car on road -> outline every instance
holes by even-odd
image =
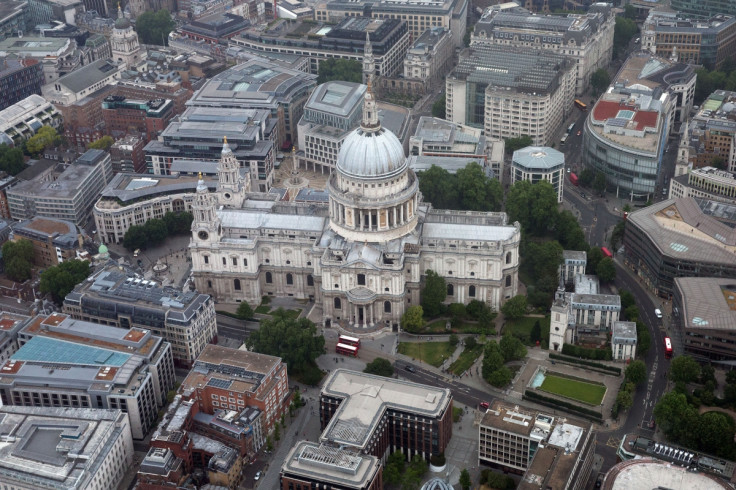
[[[583,192],[582,191],[581,196],[582,198],[586,198],[586,194]]]
[[[662,313],[660,309],[655,309],[654,311],[655,315],[658,319],[662,319],[663,317]]]
[[[133,257],[138,257],[141,251],[139,250],[141,249],[136,249],[133,254]]]
[[[490,406],[488,402],[481,402],[479,405],[481,409],[487,410],[489,407]]]
[[[261,478],[263,473],[262,471],[259,471],[255,474],[254,479],[256,481],[257,481]]]
[[[413,366],[409,365],[406,365],[404,369],[415,374],[416,370]]]
[[[577,136],[581,136],[581,130],[578,130],[576,134]]]

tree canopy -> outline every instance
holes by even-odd
[[[610,76],[608,72],[605,68],[600,68],[591,75],[590,81],[595,94],[601,93],[607,89],[610,84],[611,80]]]
[[[0,171],[4,171],[13,176],[21,172],[25,167],[23,152],[20,148],[12,148],[6,144],[0,144]]]
[[[110,147],[116,142],[110,135],[106,135],[88,144],[88,149],[97,149],[106,151],[110,149]]]
[[[596,273],[598,277],[602,282],[606,283],[611,282],[615,279],[616,275],[616,271],[614,263],[612,259],[608,257],[604,257],[598,264],[596,268]]]
[[[533,145],[533,139],[527,135],[522,136],[513,138],[505,138],[505,150],[506,154],[510,155],[514,152],[520,149]]]
[[[523,295],[517,295],[508,300],[502,305],[501,310],[505,318],[512,320],[520,318],[525,315],[527,307],[527,297]]]
[[[606,189],[606,178],[604,172],[598,171],[595,175],[593,182],[593,187],[594,191],[602,195],[603,195]]]
[[[499,348],[505,362],[523,359],[527,354],[527,350],[521,341],[521,340],[509,333],[504,335],[499,343]]]
[[[433,103],[432,108],[432,116],[435,117],[444,119],[446,116],[446,98],[444,93],[438,100]]]
[[[638,31],[638,27],[634,21],[620,16],[617,16],[615,20],[613,47],[613,54],[614,58],[619,56],[619,54],[623,53],[631,40],[635,36]]]
[[[253,317],[254,312],[251,306],[246,301],[242,301],[238,306],[236,312],[236,316],[241,319],[245,320]]]
[[[76,285],[80,283],[89,276],[90,272],[89,262],[87,261],[73,259],[48,268],[41,275],[40,288],[40,292],[52,294],[53,301],[60,305],[68,294],[73,290]]]
[[[445,299],[447,295],[447,289],[445,279],[433,270],[428,269],[425,278],[425,286],[421,293],[421,304],[424,314],[429,318],[437,317],[442,311],[442,303]]]
[[[646,365],[643,361],[639,360],[635,360],[629,364],[626,368],[625,373],[625,379],[635,385],[639,385],[646,381],[647,377]]]
[[[467,469],[468,468],[463,468],[460,475],[459,481],[460,487],[461,485],[462,490],[470,490],[472,483],[470,475]]]
[[[317,329],[313,322],[305,318],[292,318],[282,307],[270,314],[270,318],[261,320],[259,329],[251,334],[245,343],[248,349],[260,353],[281,357],[291,372],[305,372],[312,366],[316,358],[323,354],[325,341],[322,335],[317,336]]]
[[[696,69],[697,76],[696,81],[694,101],[697,104],[702,104],[714,91],[719,90],[736,91],[736,71],[733,64],[725,64],[720,70],[709,70],[705,68]]]
[[[378,357],[372,361],[368,363],[363,371],[364,373],[373,374],[385,377],[392,377],[394,374],[394,368],[390,361],[384,358]]]
[[[442,209],[485,211],[498,211],[502,208],[503,190],[498,179],[488,177],[481,166],[475,162],[470,162],[466,167],[453,174],[442,168],[434,165],[426,171],[419,173],[419,186],[425,201],[430,202],[435,208]]]
[[[524,180],[517,182],[510,188],[506,198],[506,210],[511,222],[518,221],[524,230],[536,236],[542,236],[555,227],[558,215],[557,195],[553,185],[546,181],[541,181],[533,184],[528,181]]]
[[[362,66],[360,62],[356,60],[351,60],[332,58],[319,61],[318,79],[316,83],[320,84],[335,80],[357,83],[362,83]]]
[[[52,126],[45,125],[38,130],[35,135],[28,139],[25,144],[28,152],[33,155],[37,155],[47,148],[59,144],[61,139],[56,130]]]
[[[131,251],[138,249],[143,249],[160,244],[168,237],[173,235],[190,233],[193,218],[192,214],[188,212],[184,212],[176,213],[168,212],[160,219],[154,218],[148,220],[144,225],[132,225],[126,232],[123,238],[123,246],[127,249]]]
[[[31,265],[33,261],[33,245],[29,240],[23,239],[12,241],[8,241],[2,245],[2,253],[5,266],[5,273],[11,280],[21,282],[31,278]]]
[[[671,362],[669,376],[672,381],[676,383],[683,383],[685,384],[697,381],[700,376],[701,371],[700,366],[692,357],[685,355],[681,355],[674,358]]]
[[[402,316],[401,322],[402,328],[408,332],[413,333],[418,333],[424,324],[424,320],[423,316],[424,314],[422,306],[418,305],[415,305],[408,308],[407,309]]]
[[[144,44],[163,45],[168,45],[168,34],[175,28],[175,24],[171,17],[169,10],[162,9],[157,11],[146,11],[137,18],[135,27],[140,39],[140,42]]]
[[[513,376],[511,370],[505,365],[506,359],[504,352],[511,358],[514,358],[517,354],[521,354],[523,348],[523,355],[526,355],[526,349],[522,344],[521,347],[512,340],[507,340],[505,343],[503,338],[502,341],[504,344],[503,348],[494,340],[487,342],[485,346],[482,367],[482,375],[485,380],[495,387],[501,388],[509,384]]]

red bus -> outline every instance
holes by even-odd
[[[338,340],[338,344],[339,343],[352,346],[359,348],[360,346],[360,339],[358,338],[348,336],[344,335],[340,335]]]
[[[355,357],[357,357],[358,352],[358,348],[356,347],[340,343],[336,344],[336,353],[339,354]]]
[[[574,102],[577,108],[581,110],[582,111],[587,111],[587,105],[585,104],[581,101],[577,99]]]
[[[611,252],[605,247],[601,247],[601,250],[604,256],[610,258],[614,257],[613,256]]]
[[[670,360],[673,356],[673,352],[671,340],[668,336],[664,338],[665,352],[665,358]]]
[[[572,171],[569,175],[570,182],[575,186],[578,186],[579,184],[577,175],[574,173]]]

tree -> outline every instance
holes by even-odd
[[[123,238],[123,246],[130,251],[138,249],[145,249],[150,246],[154,246],[161,243],[170,236],[178,234],[186,234],[190,233],[193,216],[190,212],[184,212],[176,213],[168,212],[160,219],[150,219],[142,225],[132,225],[125,234]]]
[[[72,259],[55,266],[50,267],[41,274],[40,289],[41,292],[51,294],[53,299],[57,304],[61,304],[66,296],[74,289],[74,287],[88,277],[90,273],[89,262],[80,260]]]
[[[501,340],[499,344],[499,348],[505,362],[522,359],[527,355],[527,349],[519,339],[508,332]]]
[[[586,272],[589,274],[596,274],[598,265],[604,257],[602,251],[597,247],[591,247],[587,255],[587,263]]]
[[[636,19],[636,8],[635,6],[631,4],[627,4],[624,8],[624,17],[628,19],[632,19],[632,20]]]
[[[0,147],[0,171],[4,171],[13,176],[21,172],[25,167],[23,152],[20,148],[12,148],[6,144],[2,144]]]
[[[495,371],[491,372],[489,376],[485,378],[491,385],[498,388],[502,388],[508,385],[511,381],[512,377],[512,373],[510,369],[504,365]]]
[[[34,136],[26,140],[26,148],[29,153],[33,155],[37,155],[45,149],[59,142],[57,130],[52,127],[47,125],[39,129]]]
[[[274,439],[275,441],[279,441],[280,439],[280,426],[277,421],[276,425],[275,423],[274,432]]]
[[[5,273],[8,278],[14,281],[21,282],[25,281],[31,278],[31,266],[33,259],[33,245],[29,240],[23,239],[12,241],[7,241],[2,247],[2,254],[5,264]]]
[[[450,174],[447,170],[433,164],[428,170],[419,173],[419,188],[423,195],[426,202],[432,203],[435,208],[442,209],[458,209],[457,175]]]
[[[628,44],[637,32],[638,28],[636,24],[633,20],[618,16],[617,15],[615,21],[613,45],[614,57],[618,57],[619,54],[625,50]]]
[[[510,188],[506,198],[506,210],[511,222],[518,221],[522,226],[524,230],[536,236],[543,236],[557,225],[558,208],[557,195],[553,185],[546,181],[541,181],[533,184],[528,181],[524,180],[517,182]]]
[[[631,407],[633,403],[633,396],[631,392],[625,389],[621,389],[618,394],[616,398],[616,402],[620,408],[625,410]]]
[[[447,296],[447,287],[444,278],[435,272],[434,270],[428,269],[426,273],[425,282],[425,286],[421,294],[421,305],[426,316],[430,318],[438,316],[442,311],[442,303]]]
[[[438,100],[433,103],[432,108],[432,116],[438,118],[444,119],[446,116],[446,98],[444,94]]]
[[[266,451],[271,452],[273,449],[273,442],[271,436],[267,436],[266,445]]]
[[[605,68],[600,68],[594,72],[591,76],[590,82],[593,88],[595,94],[601,93],[605,91],[610,84],[611,80],[610,76],[608,72]]]
[[[301,397],[300,391],[295,389],[294,394],[292,400],[292,405],[293,405],[297,408],[301,407],[303,404]]]
[[[711,411],[702,414],[698,417],[697,432],[700,443],[698,449],[707,453],[720,455],[726,457],[733,457],[728,455],[728,453],[733,453],[734,430],[734,422],[732,418],[724,413]]]
[[[721,170],[726,170],[727,165],[726,164],[726,160],[722,157],[718,156],[711,159],[711,166],[712,166]]]
[[[596,272],[599,279],[605,283],[611,282],[615,279],[616,275],[616,271],[614,263],[612,259],[608,257],[604,257],[598,264],[596,268]]]
[[[372,374],[385,377],[392,377],[394,374],[394,368],[391,363],[388,359],[378,357],[366,365],[366,367],[363,372],[365,373]]]
[[[507,319],[512,320],[518,319],[522,317],[526,314],[527,304],[527,297],[523,295],[518,295],[504,302],[501,308],[501,311]]]
[[[460,303],[451,303],[447,309],[448,313],[453,317],[453,320],[462,320],[466,315],[466,308],[464,304]]]
[[[236,311],[236,316],[243,320],[249,319],[253,317],[254,312],[250,305],[246,301],[242,301],[239,305]]]
[[[328,59],[320,61],[319,65],[318,78],[317,83],[320,84],[335,80],[357,83],[362,83],[362,76],[363,72],[361,63],[356,60],[348,60],[344,59],[328,58]]]
[[[512,138],[505,138],[505,152],[510,155],[516,151],[525,147],[532,146],[534,142],[530,136],[526,135],[521,135],[523,136]]]
[[[261,320],[259,329],[251,333],[246,342],[248,349],[259,353],[281,357],[292,372],[304,372],[313,365],[316,358],[323,354],[325,341],[322,335],[317,336],[316,325],[306,318],[291,318],[283,308],[278,308],[275,312],[271,313],[271,317]]]
[[[110,136],[106,135],[88,144],[88,149],[97,149],[106,151],[110,149],[110,148],[116,141]]]
[[[603,172],[600,171],[595,174],[595,177],[593,183],[593,187],[594,191],[602,195],[603,195],[606,189],[606,178]]]
[[[628,365],[625,371],[625,377],[626,381],[633,383],[635,385],[639,385],[646,381],[647,377],[646,366],[644,362],[640,360],[635,360]]]
[[[459,342],[459,339],[457,335],[453,333],[453,334],[450,335],[448,341],[451,347],[453,347],[453,348],[457,346]]]
[[[686,355],[682,355],[674,358],[671,363],[669,376],[672,381],[676,383],[683,383],[685,384],[697,381],[700,375],[700,365],[691,357]]]
[[[170,32],[175,29],[175,24],[171,17],[169,11],[165,9],[154,11],[145,12],[137,17],[135,28],[140,38],[141,44],[168,45],[168,37]]]
[[[478,345],[476,340],[475,337],[466,337],[464,341],[465,347],[468,350],[473,350]]]
[[[538,342],[541,342],[542,338],[541,333],[541,325],[539,320],[536,320],[534,324],[530,333],[530,341],[535,344]]]
[[[419,305],[415,305],[408,308],[403,315],[401,321],[402,328],[406,331],[411,333],[415,333],[419,332],[424,323],[422,306]]]
[[[568,210],[562,210],[557,217],[555,231],[555,236],[565,250],[587,250],[588,246],[586,241],[584,232],[575,216]]]
[[[483,376],[485,379],[491,372],[500,368],[504,363],[504,358],[501,353],[499,345],[495,340],[491,340],[486,345],[484,351],[483,366],[482,364]]]
[[[487,176],[480,165],[476,162],[470,162],[466,167],[457,171],[457,187],[460,201],[458,209],[463,210],[486,211],[500,211],[503,198],[503,191],[500,182],[496,179],[492,179]]]
[[[636,321],[637,337],[637,355],[643,357],[647,352],[651,344],[651,336],[647,327],[641,321]]]
[[[459,483],[462,489],[463,490],[469,490],[471,486],[472,483],[470,475],[466,467],[461,472],[459,480]]]

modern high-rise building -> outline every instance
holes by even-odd
[[[697,114],[689,121],[684,141],[680,144],[687,147],[687,159],[693,168],[700,168],[712,166],[718,166],[725,170],[736,173],[736,92],[718,90],[710,94],[698,109]]]
[[[0,111],[16,103],[21,101],[34,94],[41,94],[41,88],[44,83],[43,65],[38,60],[30,58],[22,58],[2,53],[0,56]]]
[[[532,146],[518,150],[513,153],[510,172],[511,176],[510,184],[525,180],[533,184],[543,181],[549,182],[554,188],[556,193],[558,202],[562,204],[563,198],[563,191],[565,176],[565,156],[562,152],[549,147],[542,147]]]
[[[670,3],[670,8],[689,18],[704,19],[710,18],[715,14],[723,14],[736,16],[736,0],[672,0]]]
[[[66,313],[77,319],[123,328],[137,328],[149,330],[171,343],[174,361],[179,365],[189,367],[209,342],[217,337],[214,304],[208,295],[161,286],[154,281],[141,279],[116,267],[111,267],[99,271],[79,285],[65,297],[63,308]]]
[[[47,125],[58,129],[61,125],[61,115],[52,105],[39,95],[33,94],[26,98],[0,111],[0,144],[5,143],[13,146],[20,145],[26,140],[31,137],[42,127]]]

